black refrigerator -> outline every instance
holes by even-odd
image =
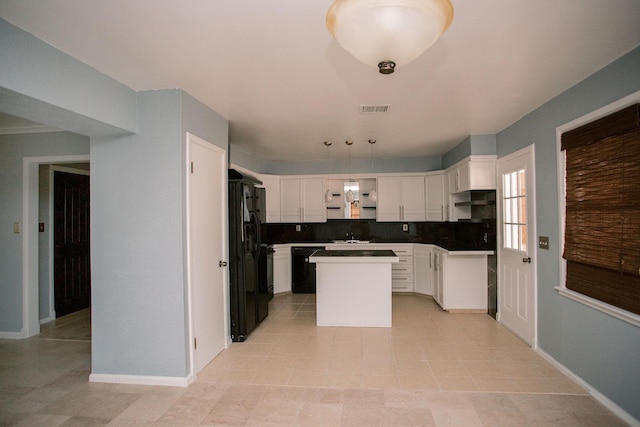
[[[232,341],[241,342],[268,316],[268,303],[273,294],[272,271],[266,264],[272,259],[269,246],[263,241],[265,213],[264,203],[266,190],[255,186],[262,183],[255,178],[241,173],[233,169],[229,169],[228,176],[229,193],[228,197],[229,213],[229,266],[231,333]]]

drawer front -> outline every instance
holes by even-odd
[[[397,275],[413,275],[414,271],[412,263],[407,261],[408,262],[401,262],[392,264],[392,276],[394,277]]]
[[[392,272],[392,292],[413,292],[414,283],[413,282],[413,275],[401,274],[395,275],[394,276]]]

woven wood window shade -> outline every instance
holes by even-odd
[[[640,103],[561,135],[562,150],[565,150],[565,246],[563,256],[567,261],[567,288],[640,315]]]

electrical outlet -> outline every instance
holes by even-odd
[[[547,236],[539,236],[539,248],[549,250],[549,237]]]
[[[296,228],[296,232],[300,232],[301,230],[301,225],[299,224],[297,224],[295,230]]]
[[[18,234],[21,232],[21,223],[19,222],[14,222],[13,225],[13,233]]]
[[[404,223],[406,224],[402,224],[402,228],[403,232],[408,232],[409,230],[409,228],[408,224]]]

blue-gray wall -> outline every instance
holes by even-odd
[[[442,156],[442,168],[445,169],[466,158],[472,155],[496,155],[496,135],[472,135],[463,140],[458,145]]]
[[[82,147],[69,147],[67,140],[35,145],[0,142],[0,196],[2,200],[0,219],[5,225],[22,220],[22,156],[90,153],[91,168],[92,286],[92,370],[95,374],[124,375],[128,374],[183,378],[189,374],[188,316],[186,299],[184,195],[185,185],[185,132],[190,132],[225,149],[228,144],[228,121],[179,89],[152,91],[137,93],[46,44],[0,19],[0,110],[82,134]],[[0,291],[0,332],[16,332],[22,329],[22,238],[11,233],[11,226],[0,230],[2,239],[0,267],[3,281]],[[65,132],[54,135],[76,135]]]
[[[69,132],[53,132],[47,133],[4,135],[0,135],[0,224],[5,224],[0,229],[0,332],[18,333],[22,328],[22,299],[23,295],[22,278],[22,234],[14,234],[12,227],[13,222],[22,222],[23,180],[23,157],[55,156],[89,154],[89,138]]]
[[[0,92],[0,111],[59,128],[90,136],[99,135],[125,134],[135,130],[136,122],[136,105],[135,92],[83,63],[61,52],[26,32],[0,19]],[[78,115],[83,116],[80,121]]]
[[[184,377],[187,369],[185,354],[185,319],[182,225],[182,184],[181,91],[177,90],[138,93],[137,134],[126,137],[106,140],[94,137],[91,141],[91,212],[92,234],[92,373],[97,374],[119,374]]]
[[[230,145],[230,162],[257,173],[280,175],[342,174],[356,173],[360,174],[377,173],[396,173],[425,172],[443,169],[441,156],[399,158],[378,158],[370,159],[352,158],[350,162],[346,159],[328,159],[308,161],[264,160],[248,153],[240,148]]]
[[[550,236],[550,250],[537,250],[538,300],[538,331],[539,347],[637,419],[640,419],[640,370],[637,365],[640,352],[640,328],[629,324],[559,295],[554,287],[559,285],[560,251],[558,204],[557,159],[556,127],[564,124],[635,92],[640,90],[640,47],[631,52],[529,114],[497,135],[497,150],[499,158],[531,144],[535,144],[536,206],[537,235]]]

